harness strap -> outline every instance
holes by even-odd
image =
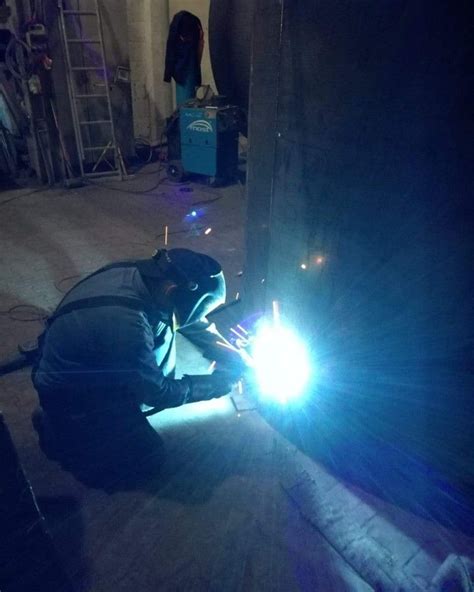
[[[113,306],[122,306],[143,312],[148,315],[152,315],[152,309],[146,306],[143,301],[133,298],[122,296],[98,296],[96,297],[92,297],[80,299],[61,306],[47,321],[47,326],[50,327],[55,320],[60,317],[74,311],[90,308]]]
[[[148,315],[152,315],[154,311],[152,304],[148,305],[137,299],[119,296],[100,296],[81,299],[72,302],[65,305],[62,304],[70,293],[81,284],[93,277],[112,269],[129,268],[133,267],[137,268],[139,272],[145,272],[148,268],[151,260],[132,260],[112,263],[105,266],[88,275],[77,283],[66,293],[57,307],[56,312],[48,318],[47,323],[48,328],[57,318],[70,312],[81,309],[116,305],[123,306],[144,312]],[[158,265],[157,267],[157,277],[159,274]]]
[[[86,276],[76,283],[71,289],[66,292],[61,300],[57,306],[57,311],[62,305],[62,304],[72,291],[73,290],[86,281],[93,277],[111,269],[122,268],[137,267],[137,261],[127,261],[123,262],[117,262],[109,264],[100,268],[94,272]],[[52,315],[54,317],[56,313]]]

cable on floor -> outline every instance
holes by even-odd
[[[21,322],[34,322],[46,320],[50,315],[50,313],[33,305],[19,304],[4,310],[0,310],[0,316],[7,316],[11,320]]]
[[[7,199],[0,202],[0,207],[9,203],[28,196],[42,191],[46,192],[48,188],[38,188],[27,192]]]

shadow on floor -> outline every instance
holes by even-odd
[[[118,447],[115,442],[107,452],[105,437],[101,446],[96,446],[78,457],[66,456],[63,450],[58,456],[56,448],[52,447],[44,436],[44,429],[37,426],[36,413],[33,417],[33,423],[40,437],[40,446],[44,454],[51,460],[59,463],[64,470],[71,473],[74,478],[88,487],[103,490],[108,493],[123,491],[140,490],[185,504],[197,505],[206,503],[212,496],[215,489],[230,476],[245,470],[242,454],[245,449],[245,434],[235,432],[231,438],[226,438],[226,447],[220,446],[223,438],[222,428],[209,418],[209,423],[201,425],[199,429],[184,422],[165,443],[158,433],[153,431],[155,441],[150,443],[150,433],[136,430],[131,438],[126,437],[127,443],[121,441]],[[84,441],[80,448],[85,448],[88,443]]]
[[[274,427],[308,456],[322,463],[336,476],[388,502],[429,520],[474,537],[474,498],[468,496],[469,491],[433,467],[430,463],[404,448],[402,443],[396,445],[371,432],[370,423],[351,421],[349,426],[340,415],[336,404],[328,411],[322,412],[313,402],[313,407],[283,411],[273,408],[261,409],[262,414]],[[440,447],[443,440],[440,434]]]

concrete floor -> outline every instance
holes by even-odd
[[[448,555],[474,558],[474,540],[457,531],[423,519],[340,480],[298,450],[237,396],[166,411],[150,420],[164,440],[167,453],[161,472],[140,483],[119,482],[105,489],[84,484],[42,455],[30,419],[37,402],[27,372],[19,372],[0,378],[0,407],[10,428],[22,462],[45,515],[62,560],[78,590],[99,592],[136,591],[295,591],[442,590],[429,584]],[[231,299],[240,289],[246,192],[238,185],[218,190],[195,184],[173,185],[164,182],[146,194],[133,193],[156,186],[156,164],[150,165],[137,177],[122,183],[106,183],[73,190],[55,189],[28,194],[24,188],[0,192],[1,228],[0,356],[10,353],[20,343],[37,336],[42,324],[26,309],[7,310],[20,304],[51,311],[65,290],[86,273],[112,260],[148,256],[155,248],[164,245],[164,231],[168,225],[168,247],[181,246],[209,252],[223,263]],[[181,371],[205,370],[208,364],[182,337],[179,343]],[[194,222],[187,216],[193,208],[200,214]]]

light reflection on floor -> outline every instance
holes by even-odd
[[[211,417],[229,417],[232,415],[238,416],[232,402],[230,396],[226,396],[221,398],[184,405],[180,407],[163,411],[149,418],[150,425],[160,433],[176,426],[194,423],[202,423],[206,421]]]

